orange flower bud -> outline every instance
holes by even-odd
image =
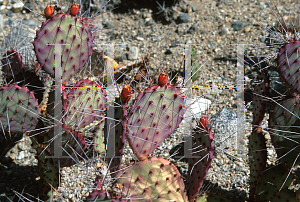
[[[207,115],[203,115],[200,119],[200,123],[202,127],[207,128],[209,121],[209,119]]]
[[[167,74],[162,72],[159,77],[158,80],[158,82],[159,86],[163,86],[167,83],[168,79],[168,75]]]
[[[78,14],[79,10],[79,5],[73,2],[70,10],[70,15],[75,16]]]
[[[53,17],[54,11],[54,7],[49,5],[48,4],[44,10],[44,14],[47,20],[48,19],[49,19]]]
[[[131,96],[131,90],[132,90],[130,86],[129,85],[125,85],[122,90],[121,94],[121,98],[122,102],[126,103],[130,100]]]

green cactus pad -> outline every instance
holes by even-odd
[[[0,125],[0,130],[4,129],[4,131],[16,132],[24,132],[29,131],[35,129],[40,113],[40,109],[37,101],[33,93],[34,92],[29,91],[26,87],[21,87],[17,85],[12,85],[8,86],[4,86],[0,87]]]
[[[276,150],[277,156],[278,158],[282,157],[279,162],[284,162],[288,163],[288,165],[292,166],[300,151],[299,146],[299,136],[300,128],[299,130],[300,120],[299,116],[300,114],[300,98],[298,95],[297,97],[286,99],[274,104],[274,106],[270,113],[269,125],[271,137],[271,140],[275,148],[281,147]],[[300,163],[300,159],[299,158],[295,164],[296,165]]]
[[[164,159],[155,157],[150,158],[136,163],[132,162],[125,171],[120,171],[118,175],[118,183],[122,184],[123,188],[122,193],[125,196],[121,197],[126,199],[135,201],[137,200],[157,202],[162,201],[176,201],[187,202],[188,200],[185,191],[184,183],[182,178],[178,170],[175,165]]]
[[[128,113],[128,119],[123,121],[123,126],[127,126],[126,135],[129,141],[129,144],[137,158],[140,160],[144,160],[151,153],[178,127],[183,118],[185,112],[184,99],[180,92],[180,90],[171,85],[166,85],[162,87],[156,86],[147,89],[139,94],[135,102]]]
[[[281,78],[284,82],[286,86],[290,91],[293,95],[299,94],[300,92],[300,62],[299,58],[300,50],[300,42],[299,40],[297,41],[291,41],[287,43],[282,47],[279,50],[278,56],[276,61],[277,63],[277,69]]]
[[[94,136],[93,140],[94,144],[94,151],[96,151],[98,153],[105,153],[104,135],[104,130],[105,120],[104,118],[102,119],[101,120],[96,127],[97,128],[95,133]]]
[[[65,83],[69,81],[71,77],[79,71],[87,61],[92,52],[92,34],[87,24],[80,19],[81,18],[74,17],[68,14],[59,14],[43,23],[41,29],[37,31],[35,39],[33,43],[38,62],[40,63],[44,70],[50,74],[54,78],[55,69],[54,48],[54,44],[69,44],[67,45],[62,45],[62,51],[56,50],[62,53],[62,82]]]
[[[267,169],[262,173],[260,178],[255,188],[256,188],[255,194],[254,197],[254,201],[274,201],[273,199],[277,197],[281,190],[283,190],[287,189],[290,185],[292,181],[292,176],[289,172],[291,168],[291,167],[288,166],[284,164],[278,164]],[[281,200],[284,201],[286,200]]]
[[[258,77],[258,83],[259,84],[255,85],[253,93],[253,122],[252,124],[257,127],[258,126],[260,126],[264,116],[266,109],[267,103],[265,97],[269,95],[269,88],[270,90],[269,81],[269,77],[265,71],[263,71]]]
[[[266,110],[267,102],[263,97],[268,96],[269,90],[269,78],[265,72],[259,75],[259,84],[254,86],[253,101],[253,127],[251,136],[249,138],[249,154],[250,178],[250,198],[253,199],[255,192],[256,187],[260,180],[260,174],[265,170],[267,158],[266,141],[262,132],[261,126]]]
[[[98,118],[99,120],[104,112],[106,105],[106,91],[104,90],[94,82],[87,80],[81,80],[80,82],[76,83],[74,87],[67,95],[66,99],[67,105],[64,105],[66,115],[65,120],[65,124],[69,126],[70,128],[75,129],[82,128],[88,125]]]

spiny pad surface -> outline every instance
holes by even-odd
[[[25,67],[22,61],[22,57],[20,55],[16,50],[13,49],[8,51],[2,56],[1,62],[2,64],[2,71],[5,77],[6,77],[6,81],[8,82],[14,77],[23,71]]]
[[[123,188],[122,194],[128,199],[136,200],[157,202],[162,201],[173,201],[188,202],[187,197],[184,189],[185,189],[183,180],[178,170],[175,165],[164,159],[156,157],[151,158],[135,163],[133,162],[129,164],[129,168],[124,171],[120,171],[120,177],[118,177],[118,183],[122,184]]]
[[[127,127],[127,133],[126,133],[130,146],[138,159],[143,160],[159,146],[179,125],[183,118],[185,112],[184,99],[179,90],[171,85],[166,85],[162,87],[154,86],[149,88],[139,94],[136,101],[132,106],[128,114],[128,119],[123,121],[123,125]]]
[[[281,78],[292,93],[295,95],[300,93],[300,62],[299,58],[300,54],[300,41],[292,41],[288,43],[287,43],[282,47],[279,50],[278,56],[276,61],[277,63],[277,69]]]
[[[191,158],[188,158],[189,169],[188,170],[188,180],[187,187],[189,200],[192,201],[197,195],[206,177],[209,168],[210,168],[213,157],[214,149],[213,139],[214,137],[212,133],[208,128],[204,129],[200,124],[194,129],[193,134],[193,143],[192,148],[193,146],[192,154]]]
[[[72,90],[68,93],[66,98],[67,106],[65,110],[66,115],[65,120],[66,125],[73,129],[83,128],[91,123],[98,118],[101,118],[101,114],[103,114],[106,106],[106,92],[99,86],[95,82],[88,80],[82,80],[76,84]]]
[[[53,78],[55,73],[54,44],[69,44],[67,45],[62,45],[62,52],[59,50],[55,50],[62,53],[62,82],[65,83],[76,73],[80,70],[87,61],[92,52],[92,34],[87,24],[80,19],[81,18],[74,17],[68,14],[59,14],[44,22],[40,30],[36,32],[36,37],[33,43],[38,62],[42,65],[44,70],[50,74]]]
[[[300,128],[299,130],[300,120],[299,116],[300,114],[300,97],[299,96],[287,99],[286,99],[274,104],[274,106],[270,113],[269,126],[271,130],[271,140],[275,148],[281,148],[276,150],[277,156],[281,162],[287,162],[291,167],[297,157],[298,159],[295,165],[299,164],[300,160],[297,156],[298,156],[300,150],[298,149],[299,143],[299,136]]]
[[[35,129],[40,113],[40,109],[37,101],[33,93],[34,92],[29,91],[26,87],[21,87],[17,85],[11,85],[9,86],[4,86],[0,87],[0,121],[1,129],[2,131],[2,126],[5,131],[16,132],[24,132]]]

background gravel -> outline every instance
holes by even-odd
[[[184,70],[184,44],[189,43],[197,45],[199,59],[203,65],[200,76],[193,84],[203,86],[231,86],[235,84],[237,78],[235,49],[237,44],[263,44],[267,32],[259,27],[268,23],[264,18],[272,23],[277,21],[272,14],[268,4],[264,1],[260,2],[249,0],[245,1],[235,0],[194,0],[190,1],[180,1],[169,16],[170,7],[166,6],[158,11],[156,7],[150,8],[142,8],[134,4],[124,5],[112,12],[108,11],[101,14],[94,19],[96,25],[103,28],[97,48],[103,49],[102,44],[114,42],[116,51],[116,60],[120,63],[126,63],[132,60],[140,59],[148,55],[150,56],[150,75],[157,75],[157,72],[162,70],[182,74]],[[6,196],[12,200],[16,200],[14,190],[20,193],[24,191],[32,195],[37,196],[39,174],[37,170],[37,161],[34,157],[35,152],[31,147],[31,141],[27,138],[12,147],[8,147],[9,151],[4,153],[5,157],[0,166],[0,200],[6,201]],[[248,159],[235,156],[235,144],[230,149],[216,153],[206,180],[201,191],[211,191],[220,189],[229,194],[241,197],[242,202],[249,192],[249,168],[247,164]],[[81,201],[92,190],[95,176],[105,174],[105,165],[100,158],[94,157],[81,164],[62,169],[61,186],[58,190],[59,196],[57,200]],[[44,19],[26,12],[18,2],[11,0],[0,0],[0,25],[3,25],[3,32],[0,32],[0,42],[10,43],[11,48],[15,46],[14,36],[34,38],[36,30]],[[236,113],[236,100],[237,94],[234,88],[222,88],[206,89],[202,88],[194,89],[193,95],[200,95],[212,101],[212,103],[207,113],[212,116],[225,107]],[[164,158],[170,157],[169,151],[177,144],[181,142],[186,131],[182,125],[155,151],[154,156],[159,155]],[[293,1],[282,1],[275,1],[280,11],[286,14],[296,6]],[[246,65],[245,70],[246,75],[245,79],[247,88],[252,89],[251,81],[257,74],[252,67]],[[246,129],[245,134],[247,138],[250,133],[252,112],[250,103],[245,110]],[[25,4],[37,13],[42,13],[42,7],[47,5],[50,1],[41,1],[36,4],[30,1]],[[187,173],[187,164],[183,161],[179,161],[175,159],[170,159],[179,169],[182,174]],[[128,163],[133,157],[132,151],[126,143],[123,160]],[[268,143],[269,164],[274,163],[275,153],[274,149]],[[256,50],[247,50],[246,54],[250,55],[254,54]],[[22,30],[18,30],[21,19],[23,24]],[[8,35],[12,29],[15,34],[11,36]],[[114,7],[119,5],[116,0],[116,5],[108,5]],[[266,134],[267,140],[271,138]],[[161,14],[155,14],[162,10]],[[32,199],[29,195],[23,195]],[[267,126],[266,120],[263,125]],[[181,81],[177,81],[178,86]]]

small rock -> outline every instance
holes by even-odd
[[[264,2],[260,2],[260,9],[262,10],[266,9],[267,6],[266,5]]]
[[[190,17],[186,14],[185,14],[182,13],[178,16],[177,21],[178,24],[182,23],[186,23],[190,21]]]
[[[176,41],[172,43],[170,47],[176,47],[181,43],[178,41]]]
[[[128,58],[128,60],[136,60],[138,57],[138,47],[129,47]]]
[[[251,23],[247,22],[237,21],[233,23],[232,26],[233,30],[236,31],[237,31],[249,25],[251,25]]]
[[[36,153],[35,149],[31,148],[29,150],[30,153]]]
[[[247,26],[244,30],[245,33],[249,32],[250,30],[251,32],[251,26]]]
[[[219,33],[220,36],[222,36],[226,35],[230,33],[229,29],[225,27],[223,27],[221,31]]]
[[[37,24],[32,20],[25,20],[24,23],[25,24],[29,26],[34,26]]]
[[[216,147],[225,148],[229,148],[235,145],[236,145],[236,141],[237,129],[236,131],[237,123],[237,118],[235,113],[228,109],[224,108],[221,110],[216,114],[211,117],[209,121],[209,124],[215,136],[214,137],[214,142]]]
[[[168,48],[165,52],[165,54],[169,55],[174,53],[173,52],[172,50]]]
[[[21,143],[21,144],[18,145],[18,148],[22,151],[26,150],[26,146],[25,145]]]
[[[1,11],[6,9],[6,6],[5,5],[1,5],[0,7],[0,11]]]
[[[21,151],[18,156],[17,159],[18,160],[20,160],[24,158],[25,156],[25,152],[23,151]]]
[[[198,30],[198,25],[194,24],[189,28],[189,31],[188,29],[187,33],[192,34],[196,31]]]
[[[137,40],[144,41],[144,38],[140,37],[137,37]]]
[[[157,41],[161,40],[162,37],[160,36],[156,36],[158,37],[153,37],[152,41]]]
[[[24,4],[21,2],[17,2],[19,3],[15,3],[12,5],[12,9],[14,13],[20,12],[23,8]]]
[[[194,13],[197,9],[197,7],[196,6],[192,6],[192,10]]]
[[[10,10],[8,10],[6,14],[6,16],[10,17],[11,18],[12,17],[12,13],[14,13]],[[7,7],[7,9],[8,9],[8,8]]]
[[[10,25],[8,26],[12,25],[12,21],[10,19],[6,21],[5,21],[4,25]]]
[[[11,150],[11,153],[15,153],[17,150],[14,146]]]
[[[157,31],[157,28],[154,26],[152,26],[151,29],[154,33],[155,32]]]
[[[145,21],[147,23],[144,23],[148,26],[153,25],[155,23],[153,19],[146,18]],[[148,19],[148,20],[147,21],[147,19]]]
[[[109,21],[105,23],[104,26],[106,28],[111,29],[115,27],[115,25],[111,22]]]

